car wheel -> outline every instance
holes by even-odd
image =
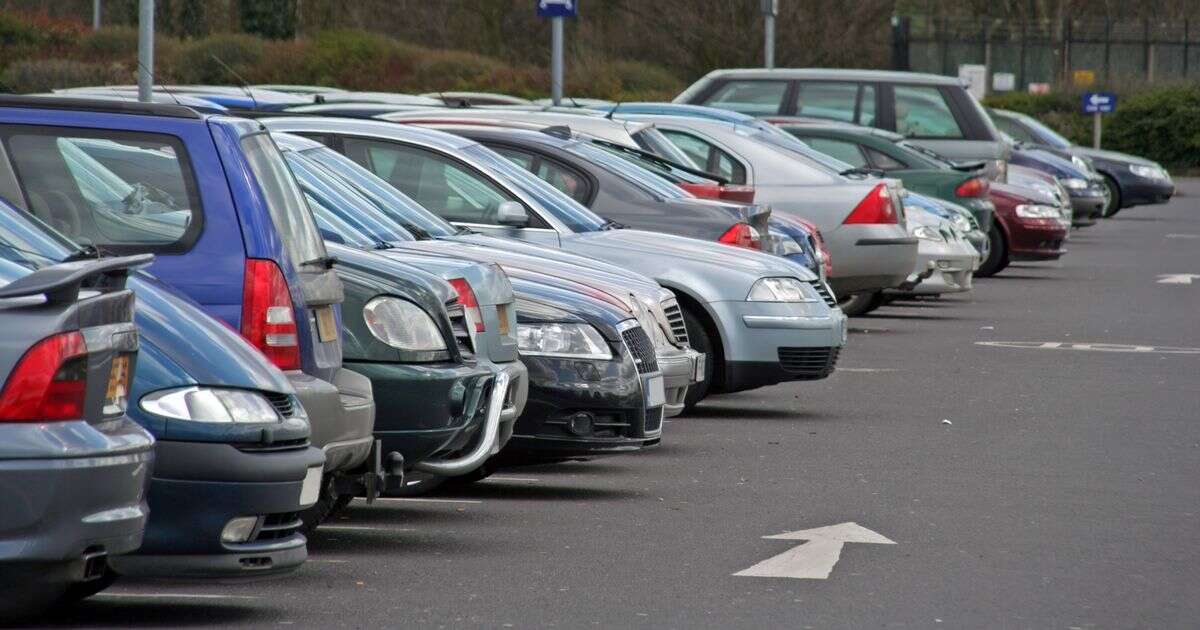
[[[989,252],[975,272],[974,277],[988,277],[997,273],[1009,265],[1007,246],[1003,234],[997,226],[993,225],[989,232]]]
[[[319,525],[335,513],[346,506],[353,497],[347,495],[343,503],[341,496],[336,493],[332,477],[326,477],[323,482],[317,502],[299,514],[303,524],[300,531],[307,537],[311,537]]]
[[[844,314],[849,317],[854,317],[864,315],[878,308],[884,304],[884,298],[881,291],[872,291],[853,294],[839,301],[839,305]]]
[[[684,403],[684,411],[689,412],[707,395],[711,387],[715,369],[715,359],[710,338],[701,320],[693,314],[685,307],[682,311],[690,345],[694,350],[705,353],[704,380],[689,386]]]
[[[1119,186],[1113,178],[1107,175],[1103,175],[1104,185],[1108,192],[1108,201],[1102,212],[1104,218],[1112,217],[1121,210],[1121,195]]]
[[[120,576],[110,568],[106,568],[105,573],[97,579],[70,585],[62,596],[61,601],[66,604],[77,602],[97,594],[113,585]]]

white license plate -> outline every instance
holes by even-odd
[[[319,497],[321,483],[323,476],[323,467],[311,467],[307,471],[301,490],[299,500],[299,504],[300,508],[306,508],[316,503]]]
[[[659,374],[644,381],[644,390],[647,408],[659,407],[665,404],[665,394],[663,377]]]
[[[701,382],[705,380],[706,353],[701,353],[695,358],[694,371],[694,376],[693,380],[696,382]]]

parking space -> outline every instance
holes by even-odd
[[[1186,235],[1200,233],[1200,181],[1182,180],[1181,194],[1166,205],[1136,208],[1073,235],[1061,263],[1020,263],[961,297],[895,303],[851,322],[850,338],[835,374],[824,381],[788,384],[709,399],[692,415],[666,422],[663,444],[648,454],[507,470],[483,482],[418,498],[356,502],[309,540],[309,562],[285,579],[248,584],[127,581],[48,618],[57,627],[185,627],[189,625],[331,627],[947,627],[1184,627],[1200,616],[1200,549],[1195,545],[1200,494],[1200,354],[1159,350],[1200,348],[1200,283],[1156,281],[1166,274],[1200,274],[1200,252]]]

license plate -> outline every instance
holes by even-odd
[[[335,314],[332,306],[324,306],[316,309],[315,310],[319,341],[323,342],[331,342],[337,340],[337,328]]]
[[[644,389],[646,404],[647,408],[659,407],[665,404],[665,394],[663,377],[660,375],[645,380],[644,385]]]
[[[509,305],[505,304],[501,304],[497,306],[497,310],[499,333],[502,336],[508,336],[510,333],[510,328],[508,316],[509,312]]]
[[[693,380],[696,382],[703,382],[705,379],[706,354],[700,353],[695,359]]]
[[[130,379],[130,355],[124,354],[113,357],[107,384],[103,410],[105,414],[119,413],[125,409]]]
[[[299,504],[300,508],[306,508],[316,503],[319,497],[321,483],[323,476],[323,467],[310,467],[307,472],[300,491]]]

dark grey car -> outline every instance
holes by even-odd
[[[5,381],[0,394],[0,621],[35,613],[65,596],[74,585],[103,577],[108,556],[130,552],[140,547],[147,517],[146,489],[153,459],[154,440],[148,432],[124,414],[139,338],[133,323],[134,295],[123,285],[130,268],[150,262],[150,255],[41,265],[22,258],[22,265],[0,252],[0,362],[0,377]]]

